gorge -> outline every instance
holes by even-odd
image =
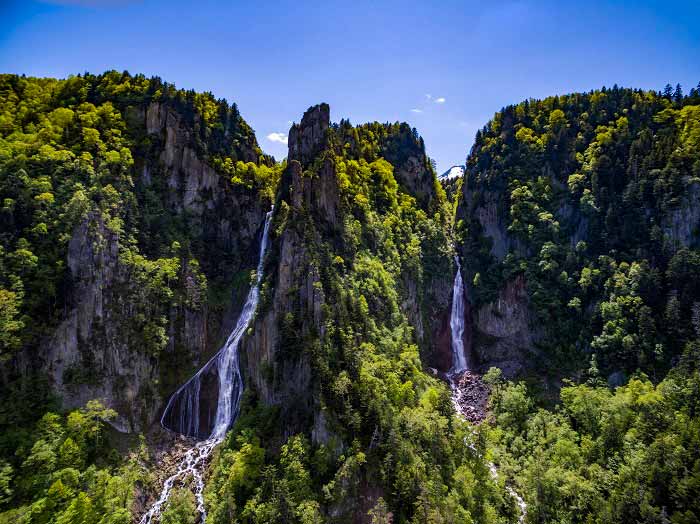
[[[464,293],[464,287],[461,274],[461,267],[458,258],[455,258],[456,270],[453,288],[450,322],[451,344],[453,356],[453,363],[449,373],[456,374],[462,372],[468,369],[467,358],[464,345],[465,302]]]
[[[680,96],[618,87],[526,101],[502,108],[478,133],[461,177],[438,179],[418,130],[405,123],[334,123],[327,103],[310,107],[288,133],[288,157],[280,162],[264,154],[235,104],[151,78],[114,71],[59,80],[0,75],[0,306],[0,406],[0,522],[75,524],[180,523],[387,523],[694,522],[698,513],[700,398],[700,92]]]

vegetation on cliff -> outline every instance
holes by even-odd
[[[529,101],[504,108],[479,133],[468,161],[458,219],[465,268],[472,303],[477,308],[494,300],[504,283],[518,275],[524,275],[533,319],[545,332],[538,341],[539,350],[524,357],[538,359],[538,373],[556,372],[562,377],[586,366],[594,353],[602,373],[630,373],[639,369],[660,380],[693,335],[690,319],[700,311],[700,233],[697,229],[700,203],[700,93],[695,89],[686,97],[680,91],[663,93],[617,88]]]
[[[469,158],[457,222],[473,308],[488,308],[508,280],[524,279],[534,345],[521,341],[521,357],[526,363],[528,383],[504,381],[499,369],[492,368],[484,379],[492,385],[488,438],[500,472],[512,479],[528,505],[527,522],[556,523],[595,522],[697,522],[700,491],[700,417],[698,413],[700,310],[700,92],[694,89],[687,97],[678,89],[660,93],[617,88],[530,101],[502,109],[479,133]],[[566,377],[561,390],[550,386]]]
[[[356,519],[377,522],[502,522],[515,516],[514,506],[491,476],[483,457],[468,445],[474,438],[467,423],[456,417],[447,385],[423,372],[415,335],[404,308],[411,285],[421,289],[425,273],[441,271],[451,276],[453,270],[449,238],[449,205],[425,156],[422,140],[405,124],[369,124],[353,128],[346,120],[318,135],[324,124],[312,120],[324,107],[311,109],[302,121],[300,136],[315,135],[316,143],[301,143],[301,155],[294,159],[297,143],[290,140],[290,160],[280,186],[270,258],[266,265],[266,289],[278,288],[281,268],[291,268],[295,286],[306,287],[306,275],[317,275],[313,282],[320,306],[320,319],[298,292],[277,299],[291,302],[279,320],[280,337],[268,369],[269,383],[275,389],[276,375],[291,367],[299,369],[310,363],[312,399],[284,398],[271,408],[252,402],[258,392],[249,384],[247,405],[220,453],[208,491],[212,522],[351,522]],[[424,180],[402,185],[400,172],[411,158],[417,160]],[[304,247],[293,254],[305,261],[281,260],[280,247],[298,237]],[[411,190],[424,182],[432,189],[418,201]],[[336,212],[321,213],[321,205]]]
[[[63,80],[26,78],[13,75],[0,75],[0,238],[0,302],[3,306],[0,321],[0,358],[7,359],[17,348],[38,343],[39,338],[47,334],[64,311],[69,276],[66,266],[67,247],[74,229],[89,216],[101,216],[109,228],[122,238],[120,259],[145,275],[154,292],[147,300],[166,305],[177,288],[183,291],[177,275],[183,266],[201,255],[213,246],[200,246],[189,232],[187,220],[168,209],[162,180],[156,179],[150,188],[137,183],[146,160],[162,150],[155,136],[146,133],[144,111],[152,102],[171,106],[193,127],[192,145],[200,155],[231,178],[231,183],[254,187],[270,199],[276,183],[271,159],[262,156],[252,131],[234,106],[207,94],[179,90],[159,79],[113,72],[96,76],[87,74]],[[154,312],[145,330],[153,333],[153,349],[157,351],[164,327]],[[216,269],[223,273],[226,265],[218,262]]]
[[[1,364],[0,457],[3,491],[0,510],[26,504],[44,504],[45,508],[30,518],[24,505],[22,522],[79,522],[62,516],[62,504],[78,497],[90,515],[80,522],[97,522],[107,512],[93,494],[110,480],[95,475],[121,475],[121,461],[100,441],[98,448],[70,437],[80,448],[81,465],[63,464],[57,456],[71,430],[60,429],[62,416],[43,413],[60,409],[61,401],[42,367],[52,346],[77,347],[78,357],[58,375],[66,392],[75,391],[79,402],[81,387],[96,388],[110,379],[114,387],[105,400],[125,397],[118,421],[113,410],[91,415],[124,426],[124,419],[138,416],[140,406],[157,398],[159,388],[172,388],[191,370],[197,353],[208,349],[173,335],[192,315],[223,311],[231,306],[232,286],[248,287],[247,270],[258,247],[255,230],[247,245],[217,238],[221,228],[207,213],[220,213],[220,208],[196,213],[200,194],[209,199],[214,191],[259,202],[261,218],[269,207],[282,167],[261,153],[253,133],[236,108],[210,94],[180,90],[158,79],[112,71],[98,76],[87,74],[60,80],[0,75],[0,360]],[[188,148],[216,174],[207,188],[173,186],[179,166],[165,166],[164,156],[187,155]],[[85,287],[94,288],[94,317],[76,315],[77,339],[50,340],[58,325],[71,315]],[[70,465],[71,483],[60,502],[47,502],[48,491]],[[159,363],[161,381],[150,381],[137,359]],[[101,364],[107,359],[120,358],[120,376],[104,376]],[[133,480],[126,479],[128,496],[119,499],[130,520]],[[33,447],[49,462],[33,471]],[[58,432],[45,438],[43,421],[48,419]],[[253,224],[233,224],[234,229],[257,227]],[[85,338],[85,325],[90,326],[91,338]],[[68,416],[68,425],[82,410]],[[167,344],[176,345],[163,357]]]
[[[661,522],[684,523],[696,522],[700,495],[700,374],[698,370],[700,343],[696,340],[688,345],[676,368],[661,383],[655,384],[644,375],[635,376],[626,384],[613,390],[592,369],[586,382],[577,385],[570,383],[561,390],[561,402],[556,410],[541,409],[523,384],[506,383],[496,378],[491,403],[494,417],[489,432],[489,437],[500,472],[514,479],[518,491],[528,504],[528,523],[621,522]]]
[[[0,513],[0,522],[4,523],[111,524],[127,524],[132,522],[132,511],[136,496],[136,483],[149,479],[149,473],[144,467],[147,451],[144,443],[134,446],[134,452],[124,459],[112,446],[106,423],[117,414],[95,401],[90,401],[84,408],[62,415],[52,412],[46,412],[34,426],[1,435],[0,444],[4,454],[9,449],[14,449],[13,457],[0,459],[0,508],[14,508]]]

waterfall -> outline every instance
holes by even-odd
[[[202,471],[212,451],[224,438],[227,431],[238,415],[240,407],[240,401],[244,386],[239,366],[238,346],[257,308],[265,254],[268,244],[269,227],[273,211],[271,209],[266,216],[259,252],[259,258],[255,282],[251,287],[240,315],[234,328],[223,347],[192,377],[171,396],[160,421],[164,427],[185,435],[201,438],[204,430],[201,425],[202,419],[212,428],[206,439],[198,442],[186,452],[179,464],[176,473],[166,479],[159,498],[142,518],[140,524],[150,524],[154,518],[160,517],[163,507],[167,501],[176,482],[182,483],[191,476],[194,481],[194,492],[202,524],[207,520],[203,497],[204,483]],[[215,372],[218,379],[218,395],[215,414],[200,411],[202,406],[201,397],[202,383],[208,375]]]
[[[464,320],[465,304],[464,289],[459,258],[455,256],[457,268],[453,286],[453,296],[450,322],[451,332],[451,347],[453,355],[453,364],[447,376],[452,390],[452,397],[457,413],[463,415],[462,407],[458,401],[459,395],[458,375],[469,370],[464,345]],[[518,524],[524,524],[527,511],[527,506],[523,498],[517,493],[513,487],[506,485],[506,492],[514,499],[519,511]],[[495,481],[498,477],[498,472],[496,464],[486,461],[491,475]],[[465,436],[464,443],[480,458],[485,459],[478,451],[475,445]],[[476,433],[472,432],[472,436]]]
[[[458,255],[455,257],[457,268],[453,286],[453,294],[450,323],[451,331],[451,345],[453,356],[453,363],[449,374],[456,374],[467,370],[468,368],[464,345],[464,317],[465,307],[464,288],[461,273],[461,268]]]

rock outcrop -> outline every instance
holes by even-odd
[[[412,294],[402,307],[415,329],[416,337],[421,347],[424,362],[428,366],[446,373],[452,365],[451,331],[450,324],[450,313],[452,305],[452,287],[456,266],[450,264],[450,260],[444,260],[443,264],[451,269],[435,274],[423,275],[426,280],[423,289],[416,293],[415,302]],[[465,337],[470,335],[465,332]]]
[[[487,384],[485,384],[479,375],[469,371],[465,371],[455,376],[451,377],[450,383],[452,388],[453,396],[453,401],[458,412],[467,420],[473,423],[479,423],[487,417],[488,401],[490,390]]]
[[[401,124],[399,133],[389,139],[383,150],[383,155],[394,167],[394,176],[401,187],[409,194],[415,197],[422,208],[429,209],[435,200],[437,179],[426,154],[422,138],[415,140],[417,134],[415,129],[411,130],[407,124]]]
[[[536,345],[546,336],[544,326],[538,326],[535,314],[531,307],[527,292],[527,283],[523,274],[519,274],[503,283],[496,298],[488,303],[479,305],[471,314],[472,343],[470,352],[476,360],[478,368],[482,372],[493,366],[500,367],[506,376],[511,378],[526,372],[533,357],[537,354]],[[475,176],[466,176],[456,219],[471,222],[473,241],[477,236],[486,241],[490,247],[490,254],[494,262],[502,264],[507,255],[525,258],[532,256],[527,247],[512,233],[508,231],[510,208],[509,191],[488,188],[488,183],[481,181],[475,184]],[[683,247],[696,248],[700,243],[700,183],[688,183],[687,190],[676,206],[666,209],[659,224],[667,245],[674,250]],[[565,242],[573,250],[580,241],[591,242],[590,219],[563,196],[557,202],[555,217],[565,235]],[[553,186],[559,183],[554,175],[550,173]],[[467,247],[460,246],[461,253],[466,254]]]
[[[197,151],[195,131],[175,109],[166,104],[152,102],[144,112],[145,130],[156,145],[155,158],[146,158],[137,163],[137,170],[142,174],[137,183],[144,188],[152,186],[155,181],[160,181],[159,194],[166,208],[176,215],[187,215],[189,228],[208,250],[214,247],[226,252],[227,257],[240,255],[239,261],[252,266],[256,255],[255,243],[269,205],[253,191],[235,186],[205,161]],[[251,162],[258,160],[250,144],[241,148],[241,160]],[[246,246],[242,252],[240,246]]]
[[[62,398],[65,407],[72,408],[81,406],[91,399],[100,399],[120,413],[115,425],[124,432],[134,425],[127,414],[138,416],[142,409],[153,410],[153,406],[136,406],[139,400],[154,396],[153,384],[157,382],[157,374],[149,356],[133,350],[124,337],[123,326],[129,315],[129,305],[122,300],[120,285],[127,283],[124,268],[119,265],[119,235],[106,227],[102,215],[91,215],[77,228],[70,241],[67,261],[73,281],[71,301],[74,305],[47,342],[42,352],[45,357],[45,369],[55,392]]]
[[[339,196],[335,167],[331,159],[326,158],[315,174],[303,170],[325,149],[330,115],[328,105],[311,107],[304,115],[299,125],[294,125],[289,135],[289,163],[280,183],[279,194],[272,224],[270,255],[266,264],[263,292],[270,295],[263,298],[255,320],[242,346],[242,356],[245,382],[266,405],[279,406],[285,434],[290,435],[309,426],[324,428],[316,434],[318,438],[328,438],[325,419],[320,407],[315,405],[311,379],[311,366],[307,352],[301,351],[300,343],[324,333],[323,314],[325,299],[320,282],[320,271],[312,250],[322,243],[321,233],[338,224]]]
[[[533,324],[524,276],[520,275],[506,283],[495,301],[484,305],[471,314],[472,352],[480,371],[485,372],[492,366],[499,367],[507,378],[514,378],[524,371],[535,350],[535,343],[540,334]]]
[[[664,217],[661,226],[666,237],[674,248],[686,247],[691,248],[697,248],[700,244],[700,182],[694,181],[688,184],[685,193],[678,206],[669,210]]]
[[[323,103],[312,107],[307,110],[299,124],[294,124],[291,128],[288,135],[288,159],[300,162],[304,167],[310,163],[317,155],[327,147],[327,131],[330,125],[330,108],[327,104]]]

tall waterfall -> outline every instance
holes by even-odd
[[[457,268],[453,286],[453,295],[450,324],[451,330],[451,345],[453,356],[453,365],[448,374],[448,378],[452,391],[452,397],[457,413],[464,415],[459,399],[460,395],[459,374],[469,370],[464,345],[464,320],[465,304],[464,289],[459,259],[456,255],[455,260]],[[524,524],[527,511],[527,506],[524,500],[515,490],[512,486],[506,485],[506,492],[514,499],[519,511],[518,524]],[[491,462],[487,462],[491,476],[495,481],[498,477],[498,471],[495,464]],[[474,443],[470,441],[469,437],[465,436],[464,442],[474,453],[484,458],[479,453]],[[471,436],[476,435],[473,431]]]
[[[461,273],[461,268],[458,255],[455,258],[457,269],[453,286],[453,294],[450,323],[451,331],[451,345],[453,356],[453,363],[450,372],[452,374],[459,373],[468,369],[468,365],[465,353],[464,342],[464,317],[465,307],[464,288]]]
[[[243,385],[239,364],[238,345],[257,308],[264,258],[268,245],[268,233],[273,210],[267,213],[260,246],[256,280],[251,287],[240,315],[234,328],[223,347],[192,377],[171,396],[161,419],[161,424],[166,428],[188,436],[203,438],[202,420],[212,428],[205,440],[200,441],[187,451],[178,466],[176,473],[166,479],[159,498],[142,518],[140,524],[150,524],[154,518],[159,518],[176,482],[182,483],[192,476],[194,487],[194,492],[202,524],[206,522],[206,511],[203,498],[204,482],[202,472],[212,451],[224,438],[228,429],[238,416]],[[218,378],[218,396],[215,413],[200,412],[203,404],[201,396],[203,381],[214,372]]]

